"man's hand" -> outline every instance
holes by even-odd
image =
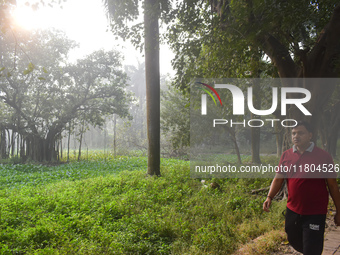
[[[340,226],[340,214],[338,213],[336,213],[334,217],[334,221],[336,226]]]
[[[276,194],[277,194],[281,187],[284,181],[284,175],[277,173],[271,184],[271,186],[267,197],[264,203],[263,204],[263,210],[267,212],[271,211],[269,209],[271,205],[272,201],[272,198],[274,198]]]
[[[267,212],[270,212],[269,208],[270,208],[272,200],[270,197],[267,197],[267,198],[263,204],[263,210]]]

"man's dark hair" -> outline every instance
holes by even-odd
[[[299,126],[303,126],[305,127],[307,131],[312,133],[313,131],[311,124],[305,121],[299,121],[295,127],[292,128],[295,128]]]

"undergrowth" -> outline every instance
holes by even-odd
[[[281,213],[284,208],[284,203],[274,202],[271,213],[263,213],[262,204],[265,198],[265,194],[251,195],[251,190],[269,186],[270,180],[263,179],[228,179],[206,180],[204,186],[200,180],[190,178],[188,162],[169,159],[162,160],[161,169],[162,177],[151,177],[146,175],[146,158],[122,158],[103,161],[97,160],[88,162],[74,163],[51,167],[32,165],[0,165],[0,254],[153,254],[231,254],[241,245],[267,232],[284,227]],[[213,189],[209,184],[214,181],[218,182],[221,188]],[[68,172],[72,178],[68,178]]]

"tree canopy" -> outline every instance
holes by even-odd
[[[10,130],[20,135],[23,140],[21,153],[27,157],[39,161],[56,159],[55,150],[55,143],[60,138],[62,133],[71,122],[84,122],[100,127],[104,122],[104,116],[115,113],[121,116],[127,116],[129,97],[124,88],[127,82],[127,78],[121,67],[120,56],[117,52],[111,52],[97,51],[74,64],[68,63],[67,57],[70,49],[74,47],[75,43],[66,38],[64,34],[58,31],[37,31],[33,33],[18,32],[14,35],[7,32],[1,39],[1,52],[0,95],[2,115],[1,130]]]
[[[291,0],[285,1],[244,0],[238,1],[224,0],[194,1],[179,1],[176,11],[176,19],[169,28],[167,37],[172,48],[176,54],[173,63],[176,73],[174,84],[184,90],[189,88],[190,81],[194,78],[245,78],[277,77],[284,78],[338,78],[340,74],[340,4],[333,0],[319,1],[295,1]],[[312,117],[302,117],[300,112],[293,108],[289,110],[290,117],[296,119],[308,118],[317,131],[319,131],[321,117],[332,102],[331,97],[336,88],[336,84],[328,84],[326,90],[324,84],[298,84],[294,86],[303,86],[312,91],[312,97],[308,104]],[[283,118],[279,113],[276,118]],[[333,122],[330,126],[337,126]],[[281,86],[289,86],[287,83]]]
[[[213,77],[239,77],[244,75],[244,71],[252,71],[250,64],[256,62],[251,60],[267,59],[275,68],[280,77],[339,77],[339,48],[340,6],[334,1],[268,1],[246,0],[240,1],[212,0],[210,1],[183,1],[178,9],[177,20],[173,25],[168,37],[175,52],[174,66],[177,71],[177,83],[184,87],[189,77],[195,75],[199,77],[211,75]]]

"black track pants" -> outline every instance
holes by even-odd
[[[294,212],[287,208],[286,213],[285,230],[287,234],[288,240],[292,247],[296,250],[306,255],[321,255],[323,250],[324,236],[325,225],[326,215],[300,215]]]

